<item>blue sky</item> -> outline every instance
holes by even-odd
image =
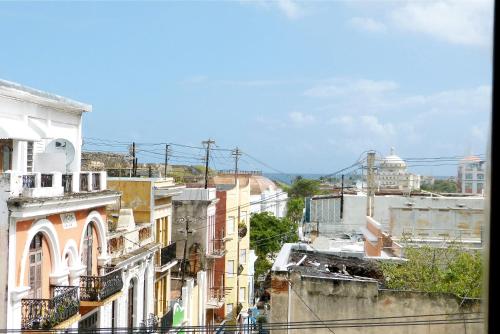
[[[1,2],[0,7],[0,29],[2,33],[0,59],[0,78],[16,82],[92,104],[93,112],[84,116],[84,136],[127,142],[171,142],[197,146],[208,137],[215,139],[218,147],[237,147],[275,168],[288,172],[330,173],[351,164],[366,150],[375,149],[383,155],[393,146],[401,157],[440,157],[485,152],[489,126],[491,85],[492,1],[343,1],[305,2],[281,0],[277,1],[143,2],[93,2],[89,3],[39,2]],[[437,175],[455,174],[455,167],[426,165],[412,167],[415,172]],[[221,151],[213,162],[216,168],[230,168],[229,155]],[[179,146],[174,153],[186,157],[199,155],[199,150],[182,150]],[[266,168],[245,158],[242,167],[254,169]],[[92,149],[119,150],[123,147],[103,145]],[[142,159],[150,159],[156,155],[145,155]]]

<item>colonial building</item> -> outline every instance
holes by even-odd
[[[184,187],[175,184],[172,178],[124,177],[109,177],[108,182],[108,188],[122,192],[121,207],[132,209],[135,225],[132,231],[139,230],[139,239],[149,240],[150,236],[154,240],[158,248],[146,249],[147,253],[155,249],[154,269],[152,286],[144,287],[146,290],[151,288],[153,292],[147,295],[154,304],[147,306],[140,316],[147,318],[151,312],[158,317],[162,323],[167,324],[172,316],[172,304],[174,300],[171,297],[171,269],[177,262],[175,254],[176,243],[172,238],[172,197],[180,193]],[[116,244],[121,245],[120,239],[129,238],[125,234],[122,238],[118,237]],[[114,215],[119,213],[115,210],[111,210]]]
[[[476,194],[483,195],[484,188],[485,182],[485,161],[475,156],[468,156],[461,161],[458,167],[458,175],[457,180],[458,188],[459,192],[469,194]]]
[[[406,191],[416,190],[420,189],[420,176],[408,172],[406,162],[396,155],[393,148],[391,148],[391,153],[380,161],[378,168],[377,178],[376,182],[380,190],[387,189],[394,189]]]
[[[112,300],[119,296],[123,287],[122,272],[108,268],[111,260],[107,245],[106,206],[115,203],[119,198],[119,193],[106,189],[106,172],[85,172],[80,170],[80,156],[82,141],[82,114],[91,111],[91,106],[58,96],[5,81],[0,81],[0,241],[3,246],[0,261],[0,328],[17,329],[52,329],[104,327],[112,317]]]

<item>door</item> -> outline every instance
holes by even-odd
[[[42,298],[42,239],[43,237],[41,233],[37,233],[31,242],[29,252],[29,284],[30,288],[29,297],[31,299],[38,299]]]

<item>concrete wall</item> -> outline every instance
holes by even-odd
[[[370,327],[362,326],[363,322],[386,321],[395,321],[386,317],[406,316],[396,321],[405,321],[426,320],[438,318],[450,320],[450,316],[435,316],[441,314],[465,313],[464,317],[478,317],[467,313],[479,312],[481,307],[479,302],[468,300],[461,305],[462,299],[450,294],[433,293],[407,292],[388,290],[379,290],[376,282],[365,282],[330,280],[306,277],[294,272],[290,277],[291,285],[290,291],[287,278],[288,274],[279,275],[273,274],[271,296],[271,311],[270,322],[287,322],[288,316],[288,305],[290,305],[291,322],[306,321],[315,321],[321,323],[318,318],[324,321],[340,319],[359,319],[373,317],[381,319],[347,321],[361,327],[331,328],[335,333],[340,334],[354,333],[391,334],[395,333],[416,334],[442,333],[446,334],[465,333],[482,333],[482,324],[468,324],[464,325],[463,318],[455,324],[432,324],[427,321],[424,325],[414,326],[403,325],[393,326],[374,326]],[[306,333],[332,333],[328,328],[318,329],[308,328]],[[289,333],[303,333],[307,330],[290,330]],[[431,315],[426,317],[406,318],[416,315]],[[285,333],[287,330],[273,330],[273,333]]]
[[[374,211],[374,219],[381,223],[382,229],[399,238],[403,232],[401,226],[409,225],[407,219],[396,214],[405,210],[410,210],[414,212],[418,212],[417,216],[427,210],[433,210],[443,212],[447,211],[447,218],[443,218],[433,215],[420,228],[448,230],[452,231],[460,228],[472,230],[472,237],[480,239],[480,222],[483,215],[484,197],[410,197],[394,195],[385,196],[375,196]],[[340,219],[340,198],[319,199],[311,201],[311,222],[319,222],[320,235],[323,233],[359,231],[366,223],[366,195],[344,195],[343,219]],[[460,212],[457,219],[455,219],[455,212]],[[466,225],[462,224],[470,214]],[[419,228],[418,223],[415,228]]]

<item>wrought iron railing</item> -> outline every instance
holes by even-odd
[[[101,301],[120,291],[123,286],[122,274],[122,270],[120,269],[111,272],[102,276],[80,276],[80,300],[85,301]]]
[[[217,256],[223,256],[225,253],[225,244],[223,238],[223,236],[220,236],[222,237],[218,239],[214,239],[209,243],[209,247],[208,252],[210,255]]]
[[[68,286],[53,286],[53,292],[55,296],[51,299],[22,299],[22,311],[21,325],[22,329],[50,329],[73,316],[79,312],[78,287]]]
[[[89,185],[88,174],[80,174],[80,191],[89,191]]]
[[[99,173],[92,173],[92,190],[100,190],[100,182],[101,174]]]
[[[225,298],[225,289],[223,288],[215,287],[211,287],[209,290],[208,297],[210,302],[211,301],[224,302]]]
[[[63,174],[62,177],[62,185],[64,189],[64,193],[71,193],[73,189],[72,190],[72,185],[73,175],[69,174]]]
[[[41,187],[52,187],[53,183],[53,175],[51,174],[41,174]]]
[[[36,184],[36,175],[34,174],[26,174],[28,175],[23,175],[22,178],[23,188],[27,189],[28,188],[35,188]]]
[[[160,261],[160,266],[162,266],[166,265],[176,259],[176,244],[175,242],[163,248],[162,248],[160,254],[161,252]]]

